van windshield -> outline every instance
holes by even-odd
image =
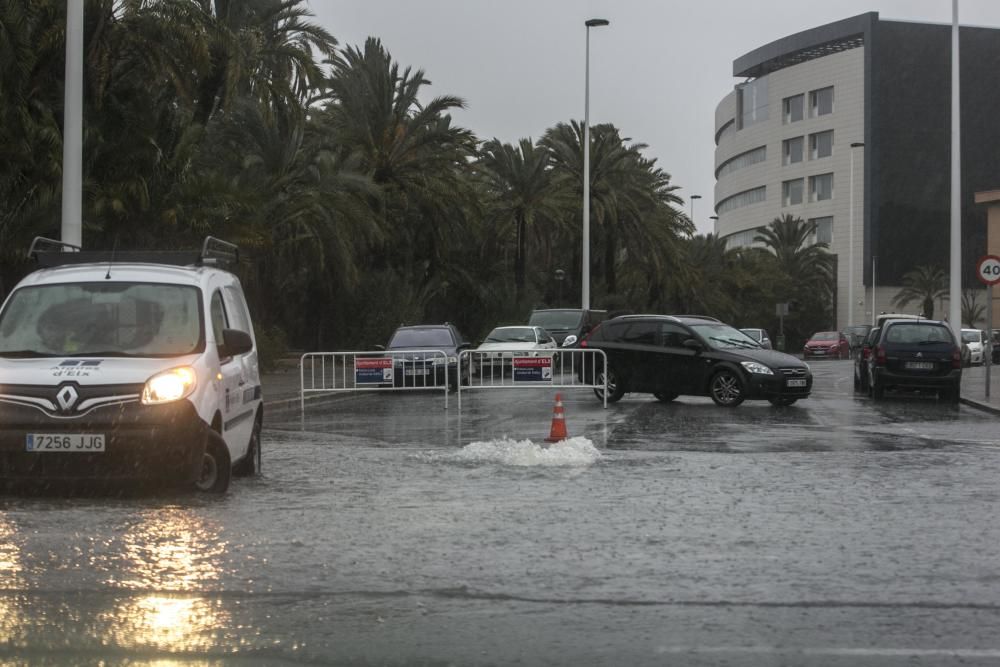
[[[53,284],[20,288],[13,293],[0,315],[0,356],[9,357],[115,356],[128,357],[170,357],[196,353],[205,349],[199,293],[196,287],[146,283],[103,282],[96,283]]]
[[[575,329],[579,327],[584,313],[580,310],[550,310],[548,311],[537,311],[532,314],[529,320],[529,325],[534,326],[539,326],[546,329]]]

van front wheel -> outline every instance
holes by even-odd
[[[209,431],[206,437],[206,444],[199,476],[195,483],[195,488],[202,493],[221,494],[226,492],[230,482],[232,470],[229,452],[225,442],[221,435],[214,431]]]

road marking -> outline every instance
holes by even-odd
[[[1000,658],[1000,648],[977,649],[967,648],[952,648],[884,647],[811,647],[791,648],[772,646],[662,646],[655,649],[658,654],[745,654],[791,656],[850,657],[913,657]]]

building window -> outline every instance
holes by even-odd
[[[737,106],[738,130],[768,119],[768,77],[763,77],[737,87]]]
[[[817,202],[832,199],[833,191],[833,174],[829,173],[810,177],[810,201]]]
[[[815,225],[814,238],[815,243],[825,243],[828,247],[832,246],[833,240],[833,216],[827,216],[809,219],[808,222]]]
[[[793,179],[795,180],[784,181],[782,185],[783,197],[783,206],[787,206],[799,204],[803,203],[803,179]]]
[[[799,121],[803,119],[804,109],[804,95],[800,94],[783,99],[783,123],[787,124],[793,122]]]
[[[810,134],[810,159],[814,160],[826,157],[832,156],[833,136],[833,130],[817,133]]]
[[[804,142],[803,137],[797,137],[783,141],[783,164],[787,165],[795,163],[802,162],[803,158],[803,150]]]
[[[811,116],[815,117],[829,114],[833,112],[834,91],[833,86],[816,90],[810,92],[810,100]]]
[[[766,200],[766,185],[753,189],[737,193],[720,201],[716,207],[716,213],[721,214],[739,208],[762,202]]]
[[[727,249],[746,248],[756,245],[755,237],[761,233],[764,228],[759,227],[752,229],[746,230],[729,235],[725,239]]]
[[[766,146],[762,146],[755,149],[737,155],[724,162],[718,169],[716,173],[716,178],[733,172],[750,165],[766,161]]]

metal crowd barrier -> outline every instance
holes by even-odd
[[[579,348],[527,351],[523,349],[510,348],[486,351],[464,350],[459,355],[459,367],[463,369],[461,382],[458,387],[458,407],[461,411],[463,393],[474,390],[524,388],[602,389],[604,398],[604,407],[607,408],[607,386],[604,371],[607,356],[603,350]]]
[[[303,354],[300,359],[300,405],[304,414],[306,394],[345,392],[437,390],[444,393],[446,410],[448,406],[449,375],[453,372],[457,375],[458,364],[451,366],[448,362],[448,355],[439,350],[407,350],[398,352],[376,351],[332,352],[311,352]]]

